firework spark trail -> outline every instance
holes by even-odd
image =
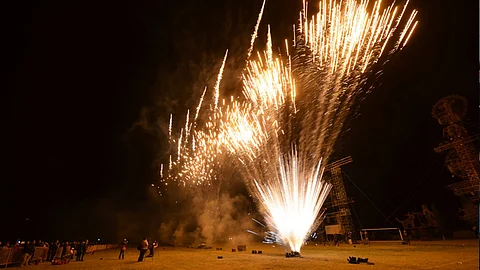
[[[214,105],[214,109],[215,111],[217,110],[220,93],[220,85],[223,75],[224,69],[228,54],[228,50],[227,50],[224,57],[221,68],[220,69],[216,84],[214,89],[215,91],[214,101],[215,101]]]
[[[266,0],[264,0],[260,11],[258,16],[256,24],[254,28],[254,30],[251,37],[250,46],[247,52],[247,61],[249,60],[254,47],[255,41],[258,35],[258,31],[263,15]]]

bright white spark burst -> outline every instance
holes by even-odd
[[[286,42],[286,57],[273,54],[270,27],[267,36],[266,51],[256,53],[258,59],[250,60],[250,56],[264,8],[260,12],[247,56],[247,65],[242,76],[244,99],[220,100],[220,84],[226,60],[226,54],[222,64],[206,118],[198,122],[199,112],[205,96],[205,91],[201,98],[193,119],[187,114],[185,126],[176,139],[172,134],[172,120],[170,119],[169,136],[177,151],[170,160],[167,172],[162,172],[164,185],[172,181],[181,186],[209,185],[218,180],[218,170],[224,163],[226,153],[238,161],[239,170],[251,192],[258,198],[269,226],[277,230],[284,243],[293,251],[299,251],[309,233],[317,228],[316,218],[332,186],[321,180],[322,169],[327,162],[352,106],[361,92],[366,74],[384,56],[404,48],[417,24],[414,20],[418,11],[413,11],[405,22],[404,18],[408,2],[402,7],[391,5],[382,9],[380,0],[372,4],[366,0],[346,0],[339,2],[331,0],[319,2],[319,12],[309,17],[306,1],[296,28],[293,47]]]
[[[272,170],[276,170],[275,174],[276,178],[266,181],[258,182],[254,179],[254,183],[266,212],[266,219],[269,225],[277,231],[283,243],[287,243],[292,251],[299,251],[309,233],[317,228],[312,228],[316,225],[316,219],[331,189],[332,185],[321,180],[323,172],[321,160],[314,170],[305,166],[294,149],[292,153],[283,158],[278,156],[278,163],[273,166]]]

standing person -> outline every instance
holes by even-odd
[[[364,231],[364,244],[367,245],[369,244],[368,232],[366,231]]]
[[[50,259],[52,255],[53,251],[53,242],[48,246],[47,259],[45,260],[50,261],[51,261]]]
[[[472,230],[475,234],[477,239],[479,236],[479,231],[477,226],[475,224],[472,228]]]
[[[125,238],[122,243],[119,245],[120,249],[119,259],[124,259],[125,252],[127,248],[127,241]]]
[[[80,258],[81,261],[84,261],[84,256],[86,253],[87,247],[87,243],[86,241],[82,241],[81,246],[82,252]]]
[[[55,258],[56,254],[58,250],[59,244],[59,240],[56,240],[54,243],[53,241],[49,247],[49,251],[51,248],[50,256],[46,259],[49,261],[53,261]]]
[[[30,244],[30,248],[31,254],[29,263],[35,263],[35,253],[37,244],[36,240],[33,240]]]
[[[148,242],[146,237],[145,236],[138,247],[138,249],[140,252],[138,260],[138,262],[142,262],[144,258],[145,254],[148,249]]]
[[[404,235],[404,240],[406,244],[410,245],[410,237],[408,231],[405,229],[403,233]]]
[[[338,235],[340,234],[335,234],[334,237],[334,245],[336,246],[340,246],[340,240],[341,236]]]
[[[32,248],[34,251],[34,246],[29,242],[31,241],[26,241],[23,247],[23,261],[22,266],[28,266],[29,262],[32,257],[33,253]]]
[[[154,257],[154,249],[158,246],[157,241],[155,241],[151,242],[149,238],[148,240],[149,244],[148,250],[149,248],[149,255],[146,257]]]
[[[76,248],[77,250],[76,257],[76,261],[83,261],[83,255],[84,257],[86,247],[85,246],[85,242],[83,241],[84,242],[79,242]]]
[[[148,238],[147,240],[148,242],[148,251],[149,251],[147,256],[145,257],[153,257],[153,241],[152,243],[151,239]]]
[[[68,242],[63,242],[61,246],[62,247],[61,258],[62,259],[63,259],[68,255],[67,252],[67,248]]]

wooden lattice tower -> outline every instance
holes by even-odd
[[[479,189],[479,182],[480,180],[478,171],[479,167],[478,153],[474,143],[479,137],[478,135],[469,136],[468,132],[461,121],[467,110],[467,100],[460,96],[451,95],[443,98],[435,104],[432,110],[432,115],[437,119],[440,124],[445,126],[443,130],[443,135],[448,141],[441,144],[433,149],[438,153],[443,152],[447,152],[445,163],[450,172],[460,180],[448,186],[456,196],[463,198],[463,214],[462,219],[471,223],[476,223],[478,219]]]
[[[330,172],[330,177],[329,181],[333,186],[329,196],[329,202],[325,205],[330,209],[334,210],[328,212],[327,217],[335,219],[334,223],[341,225],[342,230],[346,238],[349,231],[355,236],[353,222],[349,205],[353,201],[348,198],[343,180],[341,166],[345,165],[352,162],[352,158],[349,156],[328,164],[325,168],[325,172]]]

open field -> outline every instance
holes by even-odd
[[[146,258],[144,262],[136,262],[138,254],[135,248],[129,248],[126,253],[125,260],[118,260],[118,250],[111,250],[99,251],[92,255],[86,255],[84,263],[73,261],[66,265],[54,266],[49,263],[42,263],[37,266],[31,266],[35,269],[336,269],[465,269],[478,269],[479,247],[478,240],[415,242],[408,246],[397,243],[373,243],[367,246],[362,244],[356,246],[343,244],[339,247],[329,246],[307,246],[302,249],[302,258],[286,258],[282,248],[259,244],[247,245],[247,252],[231,252],[232,246],[219,246],[225,250],[215,251],[216,246],[211,249],[200,249],[165,247],[156,248],[155,258]],[[376,265],[361,264],[357,265],[348,264],[346,260],[350,256],[367,258]],[[251,254],[251,249],[262,250],[263,254]],[[223,256],[223,259],[217,259],[217,256]]]

